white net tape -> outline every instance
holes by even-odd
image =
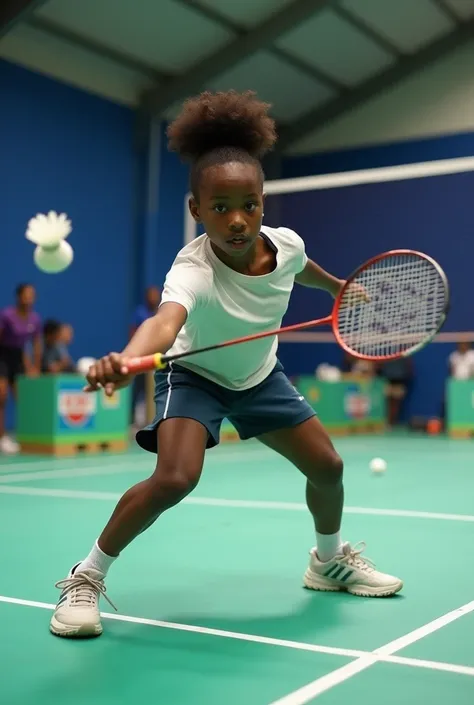
[[[445,280],[439,270],[429,261],[415,254],[394,254],[377,261],[359,273],[343,294],[338,319],[338,329],[343,342],[355,353],[372,357],[384,357],[399,354],[421,344],[438,330],[446,308],[448,292]],[[368,302],[363,299],[364,292],[369,298]]]

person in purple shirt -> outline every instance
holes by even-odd
[[[5,434],[5,410],[9,389],[14,395],[16,390],[15,384],[17,376],[21,374],[35,375],[40,373],[41,359],[41,318],[33,309],[36,297],[35,288],[29,284],[20,284],[16,289],[16,305],[0,310],[0,453],[14,453],[19,451],[18,444]],[[33,356],[29,355],[27,349],[31,344]]]

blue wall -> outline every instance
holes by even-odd
[[[159,209],[157,222],[159,242],[159,257],[156,268],[157,283],[163,283],[166,275],[177,253],[183,246],[184,214],[184,199],[188,189],[188,167],[179,160],[175,153],[169,152],[167,148],[167,139],[165,133],[165,127],[163,127],[160,154],[160,164]]]
[[[131,270],[136,225],[135,172],[133,145],[134,116],[132,111],[21,68],[6,61],[0,61],[0,181],[2,185],[0,287],[0,307],[13,304],[15,286],[22,281],[33,282],[38,292],[37,309],[43,318],[53,317],[72,323],[76,332],[71,351],[74,356],[99,355],[122,346],[126,339],[132,306],[135,298],[133,284],[135,273]],[[48,275],[40,272],[33,264],[34,247],[24,236],[28,220],[37,213],[50,211],[67,212],[74,226],[69,240],[75,251],[74,264],[62,274]],[[13,422],[10,408],[7,424]]]
[[[278,209],[282,223],[297,230],[305,239],[308,254],[331,272],[344,276],[371,255],[392,248],[402,247],[417,248],[434,256],[444,268],[450,281],[452,304],[450,315],[443,331],[474,330],[470,292],[470,263],[474,255],[474,214],[470,206],[474,185],[474,172],[447,176],[310,192],[281,197]],[[474,133],[467,134],[290,158],[284,160],[283,174],[285,178],[465,156],[474,154]],[[447,358],[454,346],[447,344],[433,344],[413,359],[416,373],[416,382],[406,410],[408,414],[434,415],[440,413],[447,370]],[[323,361],[338,363],[343,355],[336,345],[292,344],[280,345],[280,356],[289,374],[313,373],[317,365]],[[325,315],[330,304],[327,296],[296,287],[286,319],[288,323]]]
[[[38,309],[43,317],[53,316],[70,321],[77,330],[72,353],[98,355],[122,345],[127,335],[133,306],[141,300],[144,288],[150,284],[161,284],[183,240],[183,206],[189,171],[168,148],[163,124],[153,138],[146,128],[138,139],[135,111],[0,60],[0,89],[2,100],[0,115],[0,179],[3,186],[2,221],[2,275],[0,279],[0,307],[13,302],[13,291],[18,281],[31,281],[38,289]],[[75,251],[74,265],[59,275],[49,275],[39,272],[33,264],[33,246],[24,236],[28,220],[38,212],[52,210],[68,213],[74,228],[69,240]],[[147,186],[149,178],[152,182],[152,193]]]
[[[3,197],[1,224],[2,238],[0,292],[0,307],[13,302],[13,290],[19,281],[30,281],[37,287],[38,297],[37,309],[43,317],[55,317],[72,323],[77,333],[72,352],[78,355],[98,355],[123,344],[127,331],[132,303],[132,280],[129,267],[132,256],[134,228],[134,188],[133,113],[127,109],[23,69],[0,60],[0,88],[2,107],[0,113],[0,179]],[[74,228],[69,240],[75,251],[74,264],[62,274],[48,275],[37,270],[33,263],[33,246],[24,236],[28,220],[37,213],[51,210],[68,213]]]
[[[0,115],[0,180],[2,188],[0,307],[14,303],[13,291],[19,282],[28,281],[35,285],[38,294],[37,309],[43,318],[54,317],[72,323],[76,332],[71,352],[75,358],[85,355],[98,356],[123,346],[127,339],[133,309],[142,299],[145,286],[161,283],[183,241],[183,201],[187,186],[187,169],[167,148],[163,125],[154,130],[139,125],[135,111],[66,85],[0,59],[0,92],[2,100]],[[24,236],[28,220],[38,213],[51,210],[68,213],[74,229],[69,238],[76,254],[72,266],[62,274],[48,275],[37,270],[33,262],[34,247]],[[8,421],[12,423],[11,408]]]

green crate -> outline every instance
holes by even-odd
[[[127,388],[117,391],[112,398],[107,397],[103,391],[87,394],[83,390],[85,380],[82,376],[71,374],[63,375],[46,375],[34,378],[20,376],[18,383],[17,425],[17,438],[23,452],[44,452],[58,454],[74,453],[74,449],[90,451],[101,449],[124,450],[128,446],[130,405],[130,390]]]
[[[319,418],[328,431],[341,434],[357,432],[375,432],[383,430],[386,425],[386,405],[383,380],[377,378],[352,380],[346,379],[334,382],[319,381],[316,377],[302,376],[296,379],[295,386],[317,413]]]
[[[469,437],[474,436],[474,380],[465,380],[449,379],[446,384],[446,425],[448,434],[454,437]]]

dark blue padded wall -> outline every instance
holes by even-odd
[[[281,223],[296,230],[305,239],[308,255],[325,268],[343,278],[366,259],[385,250],[402,247],[417,249],[426,252],[439,261],[449,278],[452,298],[450,315],[443,331],[474,331],[473,310],[471,299],[471,270],[474,253],[474,213],[470,205],[474,188],[474,172],[299,193],[268,197],[278,199]],[[447,367],[446,360],[452,346],[433,344],[415,359],[417,382],[411,402],[412,413],[439,413]],[[290,374],[313,372],[317,364],[323,360],[337,362],[342,355],[335,345],[283,344],[280,348],[281,358]],[[326,315],[331,305],[329,296],[296,286],[285,322],[292,323]]]

